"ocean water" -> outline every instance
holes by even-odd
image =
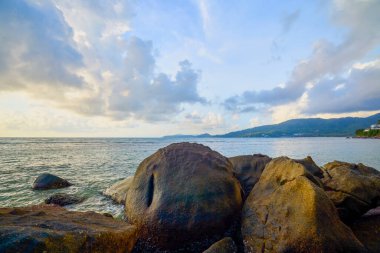
[[[182,139],[107,138],[0,138],[0,207],[11,206],[21,206],[41,203],[49,196],[57,192],[74,193],[87,198],[84,202],[66,207],[71,210],[106,212],[122,218],[123,207],[114,203],[108,198],[102,195],[103,191],[112,184],[126,177],[133,175],[139,163],[158,149],[174,142],[180,142],[184,141],[201,143],[208,146],[226,156],[231,156],[260,153],[275,157],[284,155],[293,158],[303,158],[310,154],[318,165],[322,165],[330,161],[337,160],[358,163],[360,162],[380,170],[380,140],[372,139],[316,138],[208,138]],[[36,177],[45,172],[50,172],[66,179],[75,185],[68,188],[55,190],[37,191],[32,190],[31,186]]]

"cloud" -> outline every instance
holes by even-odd
[[[192,68],[190,62],[186,60],[179,63],[179,69],[174,78],[170,78],[167,74],[161,73],[155,74],[155,61],[151,42],[142,40],[136,37],[132,37],[127,41],[126,52],[125,65],[120,76],[123,78],[112,84],[110,96],[107,98],[108,102],[108,109],[110,114],[117,118],[131,116],[148,120],[166,120],[169,116],[177,113],[181,110],[180,103],[197,103],[195,102],[206,103],[205,99],[200,97],[197,92],[197,85],[200,73]]]
[[[300,13],[300,12],[298,9],[294,11],[285,15],[282,20],[282,32],[285,33],[289,32],[289,31],[293,26],[295,22],[299,17]]]
[[[316,84],[307,92],[308,98],[308,104],[306,108],[304,108],[303,112],[308,114],[323,113],[342,113],[360,111],[371,111],[380,109],[380,60],[369,63],[358,65],[350,70],[350,72],[347,77],[336,77],[328,79],[323,79]]]
[[[227,125],[223,116],[219,113],[209,112],[205,114],[202,114],[196,111],[193,111],[193,112],[186,114],[182,123],[186,125],[185,128],[191,126],[192,129],[196,129],[200,131],[210,131],[224,130]]]
[[[0,36],[1,40],[0,49],[0,89],[14,90],[22,88],[25,89],[33,89],[33,86],[47,85],[57,87],[67,86],[72,87],[81,87],[83,84],[82,78],[76,74],[74,70],[83,66],[82,55],[78,52],[72,39],[73,33],[72,29],[67,25],[60,11],[56,9],[54,5],[46,1],[40,2],[34,2],[16,0],[12,1],[0,1],[0,15],[3,19],[0,23]]]
[[[260,120],[256,117],[252,118],[249,120],[249,123],[250,127],[255,127],[260,125]]]
[[[205,99],[198,94],[197,88],[200,78],[200,71],[193,69],[191,63],[186,60],[179,62],[179,69],[174,77],[162,72],[157,72],[153,43],[132,35],[131,20],[134,14],[131,5],[128,1],[67,1],[41,1],[15,0],[15,1],[0,1],[0,14],[2,18],[0,25],[0,91],[10,90],[26,92],[36,99],[48,101],[50,105],[90,116],[104,116],[119,120],[130,119],[139,119],[147,121],[170,120],[173,116],[182,111],[183,104],[206,103]]]
[[[288,13],[284,16],[282,17],[281,22],[281,33],[274,39],[273,39],[270,50],[271,50],[271,57],[270,62],[276,61],[280,61],[282,59],[281,55],[283,48],[282,44],[283,44],[285,39],[284,38],[286,34],[290,31],[299,17],[300,15],[300,10],[298,9],[292,12]]]
[[[265,104],[271,106],[283,105],[299,99],[307,90],[310,85],[314,84],[316,90],[318,85],[323,84],[318,81],[328,77],[335,77],[340,75],[351,67],[354,62],[359,60],[364,57],[380,43],[380,31],[378,28],[378,14],[380,11],[380,2],[375,0],[361,1],[360,0],[352,1],[337,0],[333,2],[333,13],[331,17],[332,22],[346,29],[347,33],[342,42],[336,45],[325,40],[321,40],[315,43],[312,55],[307,59],[297,64],[294,68],[289,79],[284,86],[278,87],[268,90],[263,90],[259,91],[253,90],[246,91],[239,95],[231,97],[226,99],[224,105],[226,110],[233,110],[237,108],[240,111],[258,104]],[[361,85],[354,81],[355,85]]]
[[[203,31],[206,35],[207,34],[210,32],[211,20],[210,14],[209,11],[209,7],[206,0],[199,0],[198,3],[200,13],[202,20]]]
[[[234,97],[230,97],[223,102],[222,104],[226,110],[232,111],[236,113],[245,113],[254,112],[258,110],[256,106],[248,106],[244,103],[242,103],[240,102],[241,98],[238,96],[232,96]]]

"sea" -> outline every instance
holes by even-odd
[[[83,203],[66,206],[68,210],[87,211],[93,211],[111,214],[118,218],[123,218],[123,206],[116,204],[101,193],[107,188],[116,182],[134,174],[140,162],[160,148],[176,142],[193,142],[203,144],[227,157],[260,153],[273,157],[284,156],[299,159],[310,155],[318,165],[337,160],[355,163],[362,163],[380,170],[380,139],[363,139],[319,137],[305,138],[299,137],[297,138],[175,138],[20,138],[0,138],[0,207],[33,205],[42,203],[51,195],[59,192],[76,194],[85,198]],[[73,186],[63,189],[36,191],[31,188],[36,177],[45,171],[59,176],[71,182]]]

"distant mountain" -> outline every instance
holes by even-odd
[[[278,124],[261,126],[220,135],[200,134],[202,135],[175,135],[165,136],[162,138],[208,138],[215,137],[222,138],[245,137],[336,137],[355,136],[355,131],[358,129],[364,129],[377,122],[380,120],[380,113],[365,118],[353,117],[326,119],[317,118],[297,119],[289,120]]]
[[[289,120],[278,124],[261,126],[239,131],[231,132],[223,135],[215,136],[216,137],[297,137],[301,136],[310,137],[325,137],[354,136],[357,129],[367,128],[371,125],[376,123],[380,118],[380,113],[369,117],[363,118],[355,117],[351,117],[328,119],[314,118]]]

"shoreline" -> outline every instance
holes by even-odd
[[[350,138],[357,139],[380,139],[380,136],[369,137],[359,136],[355,136]]]

